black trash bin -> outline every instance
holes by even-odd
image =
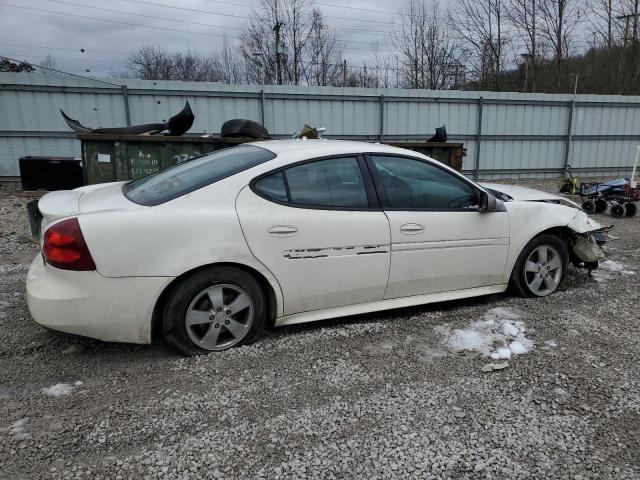
[[[85,184],[81,158],[66,157],[26,156],[19,159],[19,163],[21,182],[23,190],[45,190],[49,191],[74,189]]]

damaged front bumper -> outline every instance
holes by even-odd
[[[588,217],[584,212],[579,211],[567,226],[575,233],[571,247],[571,261],[575,266],[592,270],[597,268],[599,262],[605,258],[605,254],[601,247],[607,240],[604,232],[611,230],[614,225],[604,226]]]

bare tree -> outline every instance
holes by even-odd
[[[246,72],[245,65],[239,51],[234,51],[225,40],[221,49],[213,54],[212,59],[212,66],[215,73],[215,81],[219,81],[228,84],[240,84],[244,82],[246,78]]]
[[[541,36],[546,40],[551,48],[554,62],[556,66],[556,83],[559,87],[563,79],[562,65],[564,60],[572,53],[572,37],[575,29],[583,19],[583,13],[580,9],[580,5],[577,0],[540,0],[540,16],[541,20],[540,31]]]
[[[640,38],[640,0],[621,0],[619,14],[617,18],[623,23],[623,30],[624,32],[623,37],[625,45],[631,43],[637,43]]]
[[[220,50],[206,56],[194,51],[183,52],[169,52],[160,48],[147,46],[140,49],[129,57],[128,71],[124,72],[124,76],[116,73],[111,75],[123,78],[131,77],[150,80],[210,81],[237,84],[246,79],[244,65],[240,55],[234,52],[225,42]]]
[[[505,9],[504,0],[457,0],[453,7],[452,24],[457,33],[464,39],[465,46],[471,51],[470,64],[471,72],[476,78],[482,88],[500,90],[500,84],[505,62],[505,51],[504,46],[506,42],[505,19]]]
[[[298,85],[303,83],[320,84],[334,84],[338,75],[341,53],[334,35],[329,30],[320,11],[314,8],[311,0],[262,0],[260,8],[251,15],[250,24],[241,38],[240,50],[247,66],[247,80],[252,83],[281,83]]]
[[[133,74],[135,78],[150,80],[166,80],[173,79],[173,66],[170,53],[160,47],[146,46],[141,48],[136,52],[129,56],[127,67]]]
[[[440,15],[438,2],[434,0],[409,0],[405,7],[401,10],[401,20],[392,33],[392,41],[399,54],[402,81],[408,88],[418,88],[441,89],[446,88],[452,84],[451,70],[450,65],[457,62],[455,54],[458,48],[445,25],[445,19]]]
[[[621,14],[621,5],[619,0],[589,0],[584,2],[590,14],[588,18],[591,29],[594,36],[594,46],[601,46],[610,49],[615,45],[620,32],[619,23],[618,25],[615,18]]]
[[[334,35],[330,33],[319,10],[314,10],[312,24],[311,32],[304,51],[306,59],[306,64],[303,63],[303,68],[304,74],[307,84],[312,85],[331,85],[336,86],[342,84],[343,79],[342,53]]]
[[[525,51],[523,55],[525,59],[525,66],[531,87],[532,92],[536,92],[536,68],[540,58],[540,54],[538,42],[539,33],[538,31],[539,9],[539,3],[546,0],[507,0],[507,8],[508,18],[516,34],[520,37],[521,41],[524,45]],[[527,89],[527,85],[525,85],[525,90]]]
[[[51,54],[47,54],[44,58],[39,64],[41,68],[40,71],[42,73],[52,75],[57,75],[58,73],[54,71],[58,68],[57,62]]]

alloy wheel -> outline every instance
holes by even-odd
[[[252,300],[247,293],[236,285],[226,284],[218,284],[207,288],[196,295],[188,307],[185,318],[186,331],[190,339],[198,346],[203,349],[212,351],[228,349],[240,342],[249,332],[254,318],[254,309]]]
[[[524,265],[524,273],[526,282],[529,289],[535,296],[545,296],[554,292],[560,283],[562,276],[562,260],[558,252],[552,247],[548,245],[540,245],[530,253]]]

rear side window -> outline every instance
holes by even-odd
[[[280,171],[256,181],[255,183],[254,189],[263,196],[268,199],[284,202],[288,202],[288,197],[284,181],[283,172]]]
[[[357,158],[352,157],[319,160],[299,165],[276,172],[255,182],[254,190],[264,198],[301,206],[336,208],[368,208],[368,202],[366,190]]]
[[[242,145],[217,151],[207,155],[189,160],[135,181],[126,184],[123,190],[126,197],[133,202],[147,206],[152,206],[161,204],[248,169],[277,157],[274,153],[265,149],[251,145]]]

